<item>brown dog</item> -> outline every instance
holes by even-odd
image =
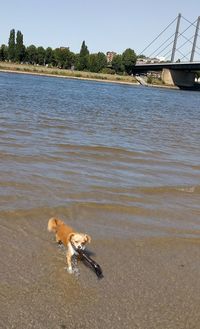
[[[56,236],[56,241],[57,243],[61,243],[67,247],[66,260],[67,264],[68,272],[71,273],[73,272],[72,267],[72,256],[75,255],[77,256],[78,254],[75,249],[84,250],[85,248],[86,243],[90,243],[91,242],[91,238],[89,235],[81,233],[75,232],[74,229],[67,225],[61,220],[53,217],[49,219],[47,228],[49,232],[54,232]]]

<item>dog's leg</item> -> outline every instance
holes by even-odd
[[[62,244],[62,242],[57,234],[56,235],[56,241],[58,244]]]
[[[70,274],[73,273],[72,264],[72,260],[71,262],[72,258],[72,255],[70,251],[68,250],[66,255],[67,269]]]

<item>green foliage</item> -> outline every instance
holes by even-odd
[[[152,84],[153,82],[153,78],[150,74],[147,78],[147,82],[148,84]]]
[[[125,70],[122,58],[122,55],[115,55],[112,61],[112,67],[115,72],[115,73],[122,74],[124,71]]]
[[[146,56],[142,54],[138,56],[136,57],[138,58],[145,59],[146,57]]]
[[[0,61],[4,61],[8,60],[8,47],[7,46],[3,44],[2,46],[1,44],[0,51]]]
[[[148,75],[147,79],[147,83],[149,84],[156,85],[163,85],[163,83],[161,79],[152,75]]]
[[[17,31],[16,41],[15,52],[15,59],[17,62],[21,62],[24,61],[25,57],[25,46],[23,44],[23,33],[22,35],[21,31]]]
[[[29,45],[31,46],[27,47],[26,52],[26,58],[28,63],[32,64],[36,64],[37,62],[37,48],[33,45]]]
[[[73,54],[70,52],[69,48],[61,47],[63,48],[57,48],[53,51],[54,65],[60,68],[67,69],[71,68],[72,64],[73,64],[74,58]]]
[[[7,48],[6,44],[0,46],[0,60],[4,61],[8,60],[13,62],[16,61],[20,63],[24,62],[30,64],[48,65],[50,67],[57,67],[60,69],[67,69],[83,71],[89,71],[97,73],[117,74],[124,75],[132,73],[132,69],[135,64],[137,56],[133,50],[129,48],[124,51],[122,55],[115,55],[111,63],[107,63],[107,58],[105,54],[101,52],[90,54],[87,46],[83,40],[79,54],[75,54],[66,47],[62,47],[54,49],[49,47],[45,49],[41,46],[37,48],[33,45],[26,47],[23,44],[23,34],[17,30],[16,41],[15,40],[15,30],[11,29]]]
[[[45,65],[46,53],[45,49],[44,48],[40,46],[41,47],[38,47],[36,51],[37,55],[36,54],[37,58],[36,60],[37,64],[41,65]]]
[[[85,43],[85,41],[82,42],[84,43],[82,43],[80,51],[77,65],[77,69],[82,71],[90,69],[89,68],[89,51]]]
[[[10,32],[10,34],[8,42],[8,59],[11,61],[15,61],[15,31],[13,28]]]
[[[51,47],[48,47],[45,52],[45,64],[49,64],[48,65],[53,63],[53,51]]]
[[[115,74],[115,72],[112,68],[106,67],[102,69],[101,72],[101,73],[106,74]]]
[[[89,71],[98,73],[99,72],[107,66],[107,60],[105,54],[101,52],[100,52],[96,54],[90,54],[89,57]]]
[[[125,71],[127,74],[131,74],[132,73],[132,69],[136,62],[137,58],[136,53],[131,49],[129,48],[125,50],[122,55],[122,62],[124,66],[125,70]]]

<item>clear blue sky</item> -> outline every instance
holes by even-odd
[[[105,52],[109,50],[121,53],[127,48],[131,48],[135,50],[138,55],[146,46],[151,41],[177,16],[179,12],[190,21],[194,21],[200,14],[200,0],[140,0],[77,0],[16,0],[10,1],[1,1],[0,24],[0,44],[7,44],[10,30],[13,28],[22,32],[24,37],[24,43],[26,46],[33,44],[37,46],[50,47],[54,48],[62,46],[68,46],[72,52],[79,52],[82,41],[85,40],[89,50],[91,53],[101,51]]]

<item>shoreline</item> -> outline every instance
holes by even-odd
[[[92,81],[108,83],[120,84],[125,85],[142,86],[137,80],[135,81],[126,81],[125,77],[117,76],[116,75],[116,79],[112,79],[110,76],[105,74],[101,77],[99,74],[99,78],[94,76],[95,77],[89,76],[91,77],[83,76],[76,76],[76,74],[78,75],[85,74],[98,75],[98,73],[85,72],[79,73],[79,71],[73,71],[69,73],[69,74],[50,73],[37,71],[37,67],[33,68],[36,70],[35,72],[31,71],[31,68],[20,67],[20,64],[8,64],[14,67],[16,67],[16,69],[5,68],[7,67],[2,68],[1,63],[0,64],[0,72],[7,73],[21,74],[51,77],[62,78],[73,79],[87,81]],[[172,86],[155,84],[148,84],[144,86],[147,87],[160,88],[165,89],[180,90],[180,88],[176,86]],[[74,76],[72,72],[76,72],[75,73]],[[129,77],[130,79],[132,78],[133,80],[133,77]],[[69,71],[67,70],[66,69],[66,73]],[[48,70],[47,68],[44,69]]]
[[[126,84],[131,85],[140,85],[139,83],[131,82],[120,81],[112,80],[107,80],[99,78],[100,79],[95,78],[79,77],[67,75],[62,75],[46,73],[35,72],[31,72],[25,71],[0,69],[0,72],[7,73],[23,74],[30,75],[42,76],[60,78],[74,79],[79,80],[94,81],[108,83]]]

